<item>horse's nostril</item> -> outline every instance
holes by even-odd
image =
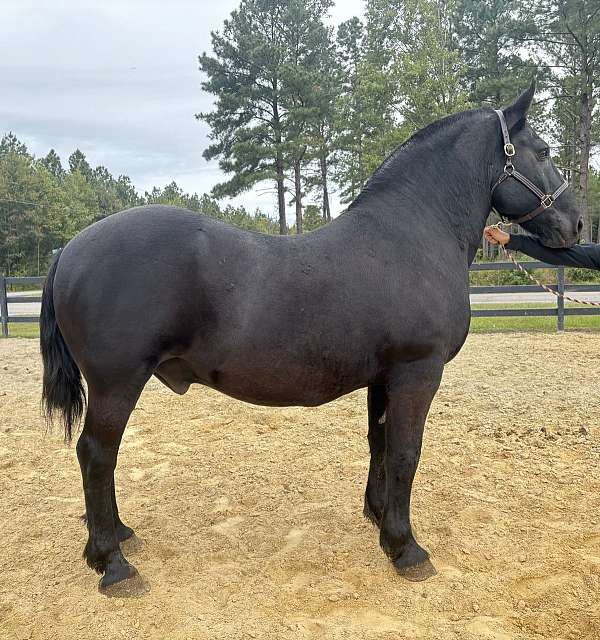
[[[579,234],[583,229],[584,224],[583,217],[581,217],[578,222],[577,229]]]

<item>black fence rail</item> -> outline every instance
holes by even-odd
[[[9,288],[15,286],[43,286],[45,277],[8,277],[0,276],[0,320],[3,337],[9,337],[9,323],[37,323],[40,316],[9,315],[8,305],[16,303],[41,303],[41,296],[24,295],[20,292],[10,293]],[[564,298],[556,297],[556,307],[546,308],[501,308],[500,303],[493,303],[500,308],[490,309],[476,309],[472,311],[472,317],[557,317],[557,331],[564,330],[566,316],[589,316],[600,315],[600,307],[580,307],[566,308]],[[600,285],[582,284],[565,284],[565,268],[538,262],[529,261],[521,263],[529,270],[536,269],[552,269],[557,271],[557,283],[548,287],[559,293],[600,292]],[[470,294],[502,294],[543,293],[544,289],[536,285],[497,285],[493,286],[471,286]],[[511,262],[487,262],[485,263],[473,263],[470,271],[515,270],[515,265]]]
[[[3,337],[9,337],[9,323],[37,323],[39,320],[39,315],[31,316],[9,315],[8,304],[19,303],[37,303],[41,302],[41,296],[23,295],[23,292],[11,294],[7,291],[10,286],[38,285],[41,289],[43,285],[45,277],[8,277],[0,276],[0,321],[2,328],[2,333]]]
[[[565,316],[591,316],[600,315],[600,307],[580,307],[566,308],[564,298],[556,296],[556,306],[552,308],[520,308],[477,309],[472,311],[472,317],[557,317],[557,331],[564,331]],[[583,292],[600,292],[600,285],[586,284],[565,284],[565,268],[536,261],[528,261],[520,263],[528,270],[543,269],[557,270],[557,283],[547,287],[560,294]],[[471,294],[484,294],[545,293],[544,289],[537,285],[499,285],[495,286],[473,286],[469,289]],[[488,263],[474,263],[471,267],[471,271],[507,270],[514,270],[518,268],[511,262],[492,262]]]

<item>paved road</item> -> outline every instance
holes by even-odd
[[[10,303],[11,294],[9,292],[8,297],[8,310],[9,316],[17,315],[18,316],[39,316],[41,304],[36,302],[30,303]],[[26,292],[13,293],[12,295],[37,297],[41,296],[42,291],[28,291]]]
[[[521,294],[478,294],[470,296],[472,304],[501,305],[520,303],[551,303],[555,301],[555,297],[550,294],[544,293],[525,293]],[[10,295],[9,297],[9,315],[33,316],[39,315],[40,309],[40,303],[10,303]],[[584,293],[578,292],[570,294],[574,297],[584,300],[600,302],[600,292],[596,292]],[[41,292],[28,292],[20,295],[32,295],[33,297],[41,295]]]
[[[551,303],[555,301],[556,297],[548,293],[522,293],[514,294],[478,294],[470,296],[472,304],[500,304],[527,303],[543,303],[547,302]],[[586,301],[600,302],[600,292],[590,292],[586,293],[580,292],[566,292],[569,296]]]

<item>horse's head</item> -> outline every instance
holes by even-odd
[[[527,115],[535,93],[535,82],[510,106],[502,110],[509,138],[508,145],[506,135],[497,134],[501,143],[494,162],[494,180],[498,177],[493,190],[492,207],[507,219],[520,224],[527,230],[539,237],[544,245],[554,248],[570,247],[577,241],[583,222],[572,190],[567,188],[564,180],[551,159],[548,144],[536,134],[527,122]],[[502,126],[498,123],[499,132]]]

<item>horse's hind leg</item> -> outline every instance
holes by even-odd
[[[385,431],[384,422],[387,400],[385,386],[370,386],[368,390],[368,439],[370,451],[370,462],[368,478],[364,501],[364,516],[370,520],[374,525],[379,526],[383,510],[385,498],[385,471],[384,464],[385,442]]]
[[[88,408],[82,433],[77,444],[77,453],[81,468],[84,488],[89,538],[84,551],[84,557],[91,568],[104,575],[100,583],[102,588],[136,575],[136,569],[126,561],[119,547],[119,540],[117,536],[117,515],[114,509],[114,474],[119,446],[128,418],[135,405],[143,384],[133,387],[125,385],[117,389],[98,389],[90,383],[89,390]]]
[[[116,499],[114,471],[111,486],[113,517],[115,524],[117,538],[119,542],[123,542],[134,535],[134,530],[123,523],[120,518]]]
[[[134,535],[134,530],[123,523],[120,518],[116,498],[114,475],[114,472],[111,485],[113,516],[115,524],[117,538],[119,542],[123,542]],[[81,518],[87,525],[87,513],[84,513]]]

